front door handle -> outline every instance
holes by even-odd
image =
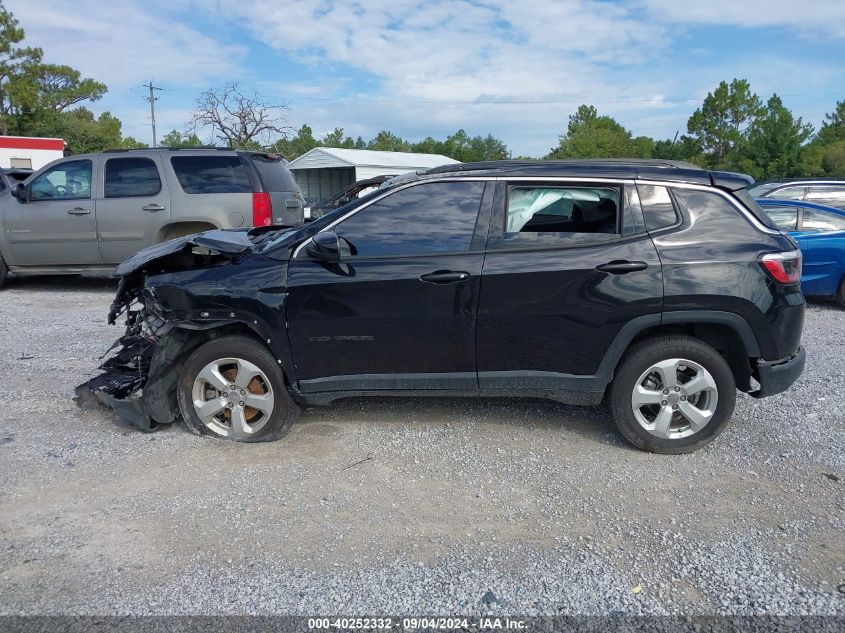
[[[462,282],[470,278],[469,272],[457,271],[438,270],[428,274],[421,275],[420,280],[424,282],[436,284],[449,284]]]
[[[90,210],[80,207],[77,207],[70,209],[66,212],[71,215],[83,215],[90,214]]]
[[[595,271],[613,274],[626,274],[632,272],[645,270],[649,265],[645,262],[640,261],[614,260],[607,263],[595,267]]]
[[[142,210],[153,212],[156,212],[165,210],[165,207],[161,205],[154,203],[143,205]]]

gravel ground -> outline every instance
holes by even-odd
[[[712,446],[689,456],[657,456],[633,450],[617,435],[606,411],[529,400],[351,399],[307,411],[285,440],[266,445],[238,445],[195,437],[178,426],[147,435],[128,428],[104,407],[77,408],[71,400],[73,387],[88,376],[121,329],[104,323],[115,286],[108,281],[49,278],[13,281],[0,294],[0,351],[9,381],[0,392],[0,554],[0,614],[375,614],[770,614],[845,615],[845,515],[845,415],[841,391],[845,381],[845,311],[821,302],[809,305],[804,340],[810,356],[805,374],[790,392],[760,402],[740,395],[732,424]]]

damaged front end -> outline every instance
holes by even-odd
[[[76,399],[79,404],[87,402],[98,402],[112,408],[122,418],[141,430],[152,431],[157,427],[156,419],[146,405],[145,388],[157,345],[168,328],[166,320],[156,312],[156,303],[148,291],[145,298],[142,284],[127,289],[127,277],[122,277],[109,313],[108,322],[113,325],[121,315],[125,314],[126,333],[106,352],[106,356],[118,347],[117,352],[106,360],[99,368],[102,372],[76,388]]]
[[[149,275],[181,273],[188,276],[197,271],[226,265],[237,259],[252,246],[245,233],[213,231],[181,238],[143,250],[117,267],[113,275],[121,279],[108,315],[108,324],[114,324],[125,315],[125,333],[105,354],[118,350],[100,365],[101,372],[75,389],[77,404],[100,403],[112,409],[124,420],[143,431],[153,431],[160,424],[172,423],[179,419],[176,391],[180,356],[189,348],[188,339],[197,334],[188,329],[182,329],[182,320],[179,314],[164,307],[157,297],[155,288],[146,283]]]

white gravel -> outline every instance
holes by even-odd
[[[0,294],[0,353],[7,375],[0,401],[0,614],[545,614],[845,615],[845,596],[836,587],[845,582],[845,311],[818,301],[808,307],[804,341],[810,356],[805,374],[789,393],[760,401],[741,395],[733,422],[714,445],[688,456],[655,456],[632,449],[617,435],[606,412],[539,401],[414,399],[349,400],[306,412],[287,438],[275,444],[244,446],[198,438],[175,426],[150,435],[131,430],[103,407],[77,408],[71,400],[73,388],[97,367],[97,359],[122,331],[104,323],[115,286],[107,281],[50,278],[12,281]]]

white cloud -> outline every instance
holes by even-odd
[[[728,25],[752,28],[767,27],[779,27],[789,30],[795,30],[814,37],[821,35],[837,38],[845,38],[845,3],[840,0],[806,0],[798,4],[793,0],[711,0],[704,2],[669,0],[640,0],[641,4],[649,11],[656,20],[685,24]]]
[[[6,0],[5,5],[19,20],[26,33],[26,44],[43,47],[47,61],[69,65],[115,89],[126,88],[154,77],[155,81],[204,86],[211,80],[236,73],[246,52],[242,47],[225,44],[175,19],[161,6],[117,0],[106,3],[101,0],[76,0],[71,4],[63,0]]]

